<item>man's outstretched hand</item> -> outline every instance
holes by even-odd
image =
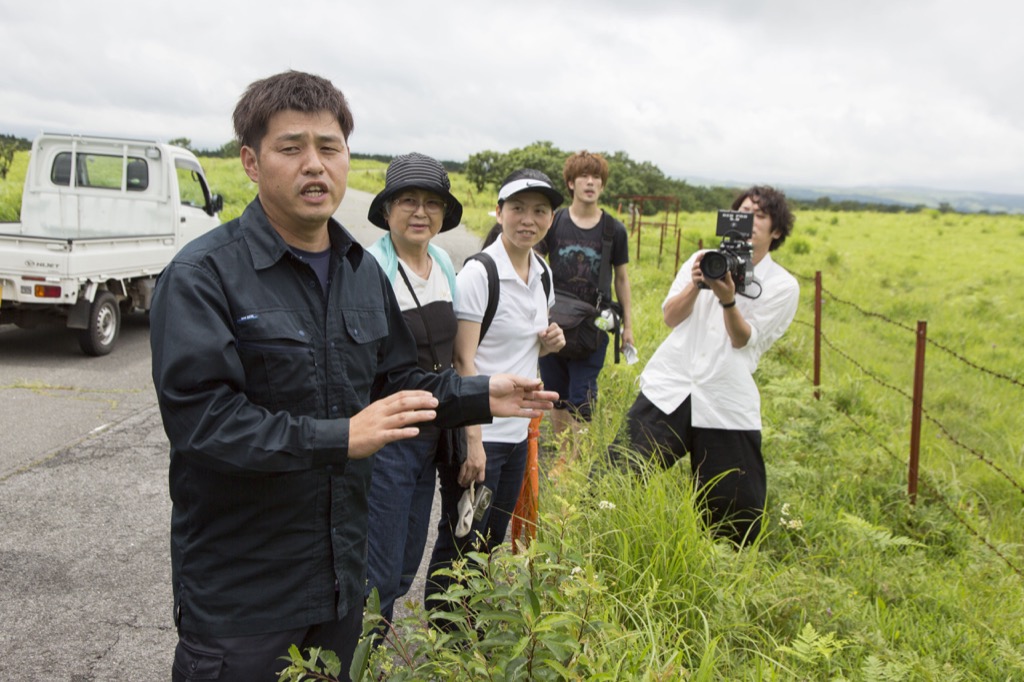
[[[350,418],[348,458],[360,459],[370,456],[389,443],[417,436],[419,432],[418,424],[435,419],[438,401],[430,392],[416,390],[405,390],[375,401]],[[531,418],[540,415],[542,411],[552,409],[554,401],[558,399],[558,393],[542,390],[542,381],[508,374],[493,375],[489,381],[489,403],[491,415],[501,417],[520,417]]]
[[[417,436],[420,432],[417,424],[433,420],[436,416],[437,399],[429,392],[416,390],[405,390],[375,401],[349,419],[349,439],[348,458],[353,459],[361,459],[373,454],[388,443]]]
[[[542,381],[537,378],[532,379],[510,374],[497,374],[490,377],[489,384],[490,409],[493,416],[502,417],[518,417],[531,418],[541,416],[542,411],[553,409],[553,404],[559,397],[556,392],[543,390]]]

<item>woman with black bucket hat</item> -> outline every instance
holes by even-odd
[[[439,233],[457,227],[462,217],[462,205],[450,192],[450,179],[440,162],[417,152],[394,157],[387,169],[384,189],[373,199],[367,216],[370,222],[388,232],[368,249],[388,276],[403,315],[416,341],[420,368],[436,372],[452,367],[453,347],[457,326],[453,305],[455,274],[450,255],[430,241]],[[378,589],[382,616],[391,622],[395,600],[408,592],[424,553],[436,481],[435,474],[436,460],[452,457],[452,433],[424,423],[417,437],[390,443],[375,454],[368,503],[369,520],[367,576],[367,594],[373,588]]]

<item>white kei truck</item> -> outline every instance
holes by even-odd
[[[99,356],[111,353],[119,336],[122,312],[149,311],[155,279],[175,254],[191,239],[218,225],[223,198],[212,194],[198,159],[189,150],[153,141],[51,133],[42,133],[34,140],[25,180],[19,223],[0,222],[0,323],[30,328],[56,321],[77,332],[81,349],[86,355]]]

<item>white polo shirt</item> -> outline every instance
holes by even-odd
[[[477,350],[475,363],[478,374],[485,375],[511,373],[526,377],[537,377],[540,346],[538,334],[548,327],[548,310],[554,301],[554,293],[545,298],[541,273],[546,266],[540,258],[532,253],[528,282],[523,282],[516,272],[500,238],[484,250],[495,262],[499,280],[499,300],[492,323]],[[458,274],[454,306],[457,319],[481,323],[488,303],[488,285],[486,271],[482,264],[476,261],[469,261]],[[482,424],[482,439],[487,442],[517,443],[527,439],[529,419],[509,417],[494,419],[492,424]]]
[[[700,292],[689,317],[674,328],[648,362],[639,379],[641,391],[662,413],[671,414],[690,396],[693,427],[735,430],[761,430],[760,395],[752,376],[762,355],[786,330],[795,316],[799,299],[799,284],[791,274],[773,261],[769,253],[754,268],[754,280],[761,283],[761,295],[754,300],[737,294],[737,307],[751,328],[751,337],[743,348],[733,348],[725,326],[722,309],[715,295],[709,289]],[[692,281],[692,266],[698,254],[694,253],[681,268],[662,306]],[[746,293],[757,294],[757,285],[749,285]]]

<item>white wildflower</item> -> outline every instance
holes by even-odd
[[[608,510],[612,510],[616,508],[616,506],[613,502],[605,500],[601,500],[598,505],[600,509]]]

